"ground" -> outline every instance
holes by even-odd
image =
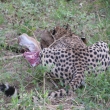
[[[21,94],[25,94],[28,96],[20,100],[13,99],[10,103],[10,99],[2,96],[3,94],[0,93],[0,110],[16,109],[17,110],[18,104],[22,104],[22,107],[27,107],[26,110],[30,109],[31,110],[33,109],[42,110],[46,109],[51,110],[104,110],[110,110],[110,89],[109,91],[110,83],[110,72],[108,71],[94,78],[94,75],[87,75],[86,80],[86,85],[84,89],[79,89],[71,96],[58,99],[54,100],[51,102],[46,99],[46,94],[51,91],[57,89],[57,87],[54,87],[52,83],[48,81],[49,79],[44,80],[43,75],[45,68],[39,67],[33,68],[21,57],[14,58],[6,60],[1,60],[8,56],[14,56],[22,53],[16,53],[11,50],[13,49],[6,49],[5,47],[7,42],[12,42],[8,44],[13,46],[18,47],[17,43],[11,40],[17,38],[20,34],[25,33],[33,36],[34,31],[39,28],[43,29],[48,28],[46,29],[51,29],[57,25],[64,25],[68,23],[75,34],[81,37],[83,36],[87,38],[88,44],[86,45],[90,45],[97,41],[101,41],[102,40],[106,42],[110,45],[110,24],[110,4],[109,0],[68,0],[62,0],[58,1],[54,0],[36,0],[27,0],[23,1],[17,0],[16,1],[7,0],[0,2],[0,45],[0,57],[1,55],[0,62],[0,83],[4,82],[8,82],[12,85],[16,85]],[[40,101],[37,106],[32,104],[31,99],[32,95],[36,95],[36,93],[45,98],[41,100]],[[62,85],[61,81],[60,83],[61,87]],[[44,91],[45,94],[43,95]]]

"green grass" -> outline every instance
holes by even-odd
[[[86,0],[79,2],[81,0],[71,0],[67,2],[66,0],[36,0],[22,0],[9,0],[5,2],[0,2],[0,43],[1,43],[5,42],[6,36],[7,33],[10,39],[12,37],[12,32],[16,32],[16,35],[13,35],[16,38],[18,34],[26,33],[33,36],[33,32],[40,27],[40,28],[44,29],[46,28],[50,29],[56,26],[57,25],[61,25],[69,24],[73,32],[77,35],[81,37],[84,36],[86,37],[88,41],[88,45],[95,43],[96,41],[100,41],[102,40],[108,43],[108,44],[110,48],[110,1],[108,0],[97,0],[90,2]],[[18,109],[18,104],[20,104],[22,108],[27,107],[26,110],[32,110],[32,108],[36,109],[37,110],[45,109],[45,105],[40,108],[41,106],[39,105],[43,105],[43,101],[41,100],[40,104],[36,106],[32,103],[30,99],[31,99],[32,95],[36,95],[36,90],[38,91],[39,95],[39,96],[44,97],[46,96],[48,92],[52,89],[48,83],[44,83],[43,78],[43,73],[45,72],[45,68],[40,67],[34,68],[30,68],[26,61],[20,58],[16,59],[9,60],[1,61],[0,62],[0,82],[8,82],[13,85],[17,86],[21,94],[25,94],[26,96],[22,99],[21,100],[13,99],[8,107],[5,106],[6,100],[3,99],[1,93],[0,105],[0,109],[3,110]],[[86,80],[86,86],[83,90],[79,89],[76,91],[79,97],[75,98],[75,99],[77,103],[82,104],[83,104],[86,110],[110,110],[110,89],[109,91],[110,85],[110,71],[107,71],[106,74],[102,73],[96,77],[87,75]],[[3,57],[7,55],[14,54],[13,52],[4,50],[1,46],[0,48],[0,52],[1,50],[0,56]],[[62,104],[59,104],[57,108],[58,110],[62,110],[64,109]],[[44,94],[43,84],[47,85],[46,86],[46,93]],[[31,89],[30,87],[30,91],[29,93],[27,88],[31,83],[32,87]],[[50,104],[50,103],[45,97],[46,103]],[[82,7],[81,8],[80,3],[82,3]],[[74,110],[75,110],[74,105],[73,106]]]
[[[87,74],[86,77],[86,85],[84,89],[82,90],[78,89],[77,91],[78,95],[78,99],[77,100],[81,102],[79,103],[84,103],[87,110],[88,109],[97,109],[104,110],[105,108],[104,104],[105,105],[108,104],[106,103],[110,101],[110,93],[109,89],[110,85],[110,73],[109,71],[106,73],[102,73],[100,74],[96,77],[95,78],[93,74],[88,76]]]

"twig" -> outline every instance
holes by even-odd
[[[82,97],[94,88],[92,88],[90,89],[84,93],[81,97],[82,98],[84,98]]]
[[[18,39],[16,38],[11,40],[5,41],[8,43],[0,43],[0,47],[1,47],[6,50],[11,50],[12,52],[19,53],[25,53],[23,52],[27,49],[25,48],[23,48],[19,46],[17,48],[16,43],[14,47],[14,45],[10,45],[12,41],[13,42]]]
[[[77,105],[78,107],[80,105],[76,100],[72,99]]]
[[[36,89],[35,90],[36,94],[38,94],[37,98],[39,96],[42,101],[43,99],[41,95],[40,95]]]
[[[51,34],[52,38],[53,37],[55,43],[56,39],[55,36]]]
[[[43,86],[44,94],[45,96],[45,71],[43,74]],[[44,55],[43,53],[42,64],[44,68]],[[45,106],[45,98],[44,96],[43,104],[44,108]]]
[[[30,29],[24,25],[21,24],[21,25],[33,33],[34,38],[36,39],[34,32]]]
[[[18,41],[18,38],[16,38],[9,40],[4,40],[9,43],[10,42],[14,41]]]
[[[24,25],[20,24],[27,29],[32,32],[34,39],[36,39],[37,42],[36,42],[40,49],[41,49],[41,48],[38,43],[40,41],[37,41],[36,37],[33,31]]]
[[[86,82],[86,83],[94,88],[98,88],[97,87],[88,82]]]
[[[0,58],[0,62],[2,60],[7,60],[20,57],[23,57],[23,54],[19,54],[21,55],[8,56],[7,56]]]
[[[57,84],[53,81],[49,74],[47,74],[49,79],[53,85],[57,88],[58,88]]]
[[[56,40],[54,36],[52,34],[53,39],[54,37],[54,41],[49,47],[49,48],[53,45],[55,45],[53,44],[65,37],[65,35],[60,38]],[[49,74],[47,74],[50,79],[51,83],[57,88],[58,88],[57,84],[51,79],[53,78],[50,78]]]
[[[50,48],[53,44],[54,46],[54,42],[55,44],[58,40],[59,41],[67,35],[65,35],[60,38],[54,41],[49,47]]]
[[[62,105],[64,109],[62,110],[68,110],[72,109],[73,110],[72,108],[77,108],[79,110],[80,108],[80,110],[84,109],[84,106],[80,104],[80,105],[77,106],[68,104],[66,103],[67,104],[62,104]],[[51,110],[57,110],[57,109],[59,106],[59,104],[54,105],[46,104],[46,109]],[[41,105],[38,106],[41,108],[43,108],[43,106]]]
[[[81,97],[82,98],[84,98],[82,97],[94,88],[98,88],[95,86],[94,86],[88,82],[85,82],[92,86],[92,88],[85,92],[84,93]]]

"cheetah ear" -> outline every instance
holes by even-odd
[[[86,45],[87,43],[87,41],[86,37],[81,37],[81,39]]]

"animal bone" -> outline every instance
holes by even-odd
[[[33,38],[28,36],[28,35],[24,33],[24,35],[23,33],[20,37],[19,35],[18,42],[20,46],[23,46],[29,49],[29,51],[34,52],[36,52],[37,50],[37,52],[41,50],[40,44],[38,40],[37,42],[37,40]]]

